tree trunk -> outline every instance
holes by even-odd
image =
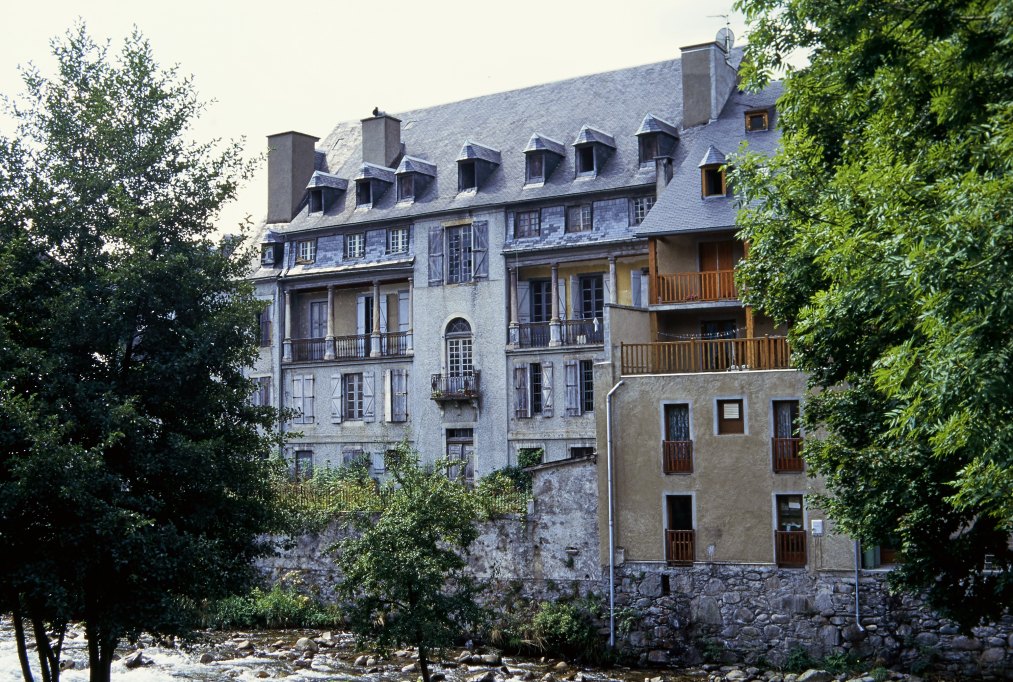
[[[86,624],[86,636],[88,641],[90,674],[89,682],[110,682],[111,672],[112,656],[115,650],[116,641],[103,633],[94,625]]]
[[[51,642],[44,622],[40,617],[33,615],[32,622],[42,674],[43,682],[59,682],[60,672],[60,652],[66,627],[65,625],[61,627],[57,644],[54,648]]]
[[[422,674],[423,682],[430,682],[430,676],[429,663],[427,654],[427,650],[425,646],[420,645],[418,648],[419,667]]]
[[[34,678],[31,670],[27,651],[23,618],[19,605],[20,597],[15,597],[12,603],[13,613],[12,613],[16,639],[17,652],[22,671],[24,682],[34,682]]]

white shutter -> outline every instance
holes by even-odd
[[[643,299],[641,293],[641,284],[642,274],[639,269],[635,268],[631,270],[631,305],[635,307],[643,307]]]
[[[366,311],[366,294],[358,294],[357,299],[356,328],[356,334],[361,335],[371,333],[372,329],[365,329]]]
[[[518,300],[517,304],[518,318],[518,322],[522,324],[530,322],[530,312],[531,308],[530,299],[530,283],[527,281],[517,281],[517,290]]]
[[[332,423],[341,423],[342,419],[342,374],[333,374],[331,378],[330,415]]]
[[[393,404],[393,397],[392,374],[392,370],[383,370],[384,411],[383,419],[387,422],[392,422]]]
[[[603,294],[605,303],[610,303],[614,300],[612,297],[612,279],[610,273],[606,273],[602,278],[603,282]]]
[[[571,307],[571,319],[582,319],[583,315],[581,301],[581,293],[578,276],[572,274],[569,279],[569,283]]]
[[[409,290],[400,290],[398,293],[398,331],[403,332],[407,332],[409,329],[409,303]]]
[[[650,282],[648,273],[642,271],[641,274],[640,287],[641,285],[640,295],[643,307],[647,307],[649,300],[649,282]]]
[[[488,278],[488,225],[487,221],[475,221],[472,226],[472,237],[473,279],[479,279]]]
[[[579,386],[579,364],[575,361],[567,361],[564,366],[565,382],[565,408],[567,416],[579,416],[581,413],[581,406]]]
[[[408,420],[408,371],[403,369],[392,370],[391,380],[393,393],[392,414],[392,420],[396,422],[404,422]]]
[[[388,294],[380,293],[380,331],[382,335],[388,331]]]
[[[559,319],[563,320],[567,319],[566,292],[566,283],[565,278],[557,278],[557,294]]]
[[[516,418],[527,418],[531,417],[530,404],[528,397],[528,378],[529,368],[527,364],[520,364],[514,366],[514,409]]]
[[[293,375],[292,382],[291,406],[295,412],[293,419],[293,423],[303,423],[303,384],[301,375]]]
[[[314,379],[313,375],[305,375],[303,378],[303,392],[304,414],[304,423],[314,423],[314,394],[313,385]]]
[[[542,417],[553,417],[553,366],[551,362],[542,362]]]
[[[363,422],[373,422],[375,419],[375,393],[374,372],[370,371],[363,373],[362,377],[363,405]]]

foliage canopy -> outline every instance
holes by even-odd
[[[1013,601],[1013,555],[1008,544],[1013,525],[1013,78],[1013,4],[999,0],[926,0],[898,3],[869,0],[739,0],[752,30],[743,73],[753,85],[763,85],[774,70],[788,68],[778,107],[783,149],[771,160],[740,154],[735,175],[747,203],[740,214],[741,237],[750,242],[750,257],[740,272],[749,303],[790,325],[794,363],[812,376],[805,419],[825,435],[808,439],[805,455],[811,471],[825,477],[832,497],[825,502],[843,530],[867,543],[900,542],[904,562],[892,577],[907,588],[926,589],[933,604],[965,625],[998,617]],[[793,69],[785,60],[799,49],[809,54],[808,66]],[[985,571],[986,556],[997,571]]]
[[[188,128],[203,108],[190,81],[158,66],[146,40],[135,31],[115,57],[80,25],[52,44],[58,72],[50,78],[32,67],[23,71],[25,94],[7,103],[18,124],[18,140],[0,139],[0,453],[0,602],[3,608],[33,622],[45,680],[59,677],[58,651],[48,652],[47,626],[61,633],[69,620],[85,620],[93,681],[107,680],[115,643],[145,631],[163,635],[186,633],[192,614],[179,605],[239,590],[251,574],[250,560],[262,549],[255,538],[271,515],[268,466],[274,411],[248,403],[252,387],[241,371],[254,358],[256,300],[244,279],[246,260],[213,240],[213,220],[250,170],[237,144],[193,143]]]

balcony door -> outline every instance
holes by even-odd
[[[327,326],[327,301],[312,301],[309,305],[309,338],[322,339],[326,336]]]
[[[701,298],[705,300],[715,300],[735,298],[734,278],[732,274],[734,266],[734,256],[735,240],[724,240],[723,241],[703,242],[699,243],[699,259],[702,276]]]
[[[803,567],[806,563],[806,533],[804,527],[803,496],[796,494],[776,495],[775,500],[776,513],[775,526],[775,549],[777,566],[785,567]]]
[[[673,563],[692,563],[695,558],[695,535],[693,527],[693,500],[691,495],[666,495],[666,502],[666,561]]]
[[[701,338],[710,341],[703,346],[703,368],[707,371],[718,371],[727,369],[736,362],[734,339],[737,335],[737,324],[735,320],[711,320],[701,322]]]
[[[667,474],[692,472],[692,445],[690,433],[689,412],[689,404],[669,404],[664,406],[665,420],[665,436],[663,446],[663,471]]]
[[[446,332],[446,343],[447,391],[454,393],[462,393],[474,383],[470,380],[473,374],[473,338],[470,324],[462,318],[455,318],[448,324]]]
[[[369,356],[372,349],[371,335],[374,327],[374,297],[370,294],[358,294],[357,299],[356,326],[357,344],[357,352],[359,357]],[[380,333],[385,334],[387,330],[387,295],[380,295]]]

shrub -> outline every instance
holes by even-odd
[[[278,584],[267,591],[256,587],[247,595],[230,597],[207,605],[202,620],[205,627],[222,630],[257,628],[277,629],[284,628],[308,628],[337,626],[342,623],[341,615],[336,606],[323,604],[314,598],[298,592],[294,587]]]
[[[586,605],[569,602],[542,602],[531,623],[533,639],[541,650],[558,650],[571,655],[592,657],[600,652],[601,647],[596,625],[593,620],[593,615]]]

